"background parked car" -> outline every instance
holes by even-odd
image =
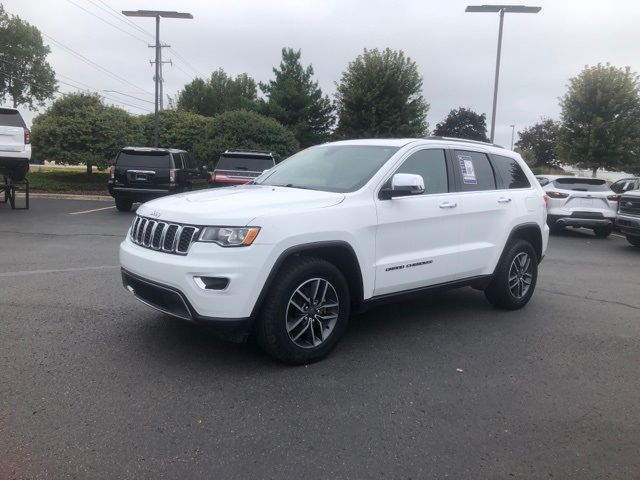
[[[264,171],[272,168],[278,162],[278,156],[270,152],[239,150],[227,150],[221,155],[215,168],[210,177],[210,184],[213,186],[224,186],[244,184],[249,182],[261,175]]]
[[[110,167],[110,177],[108,181],[109,192],[115,199],[116,207],[121,211],[129,211],[134,202],[144,202],[154,198],[176,193],[207,187],[207,181],[208,173],[205,166],[199,167],[192,155],[183,150],[140,147],[125,147],[118,153],[114,165]]]
[[[0,108],[0,176],[5,176],[17,181],[23,180],[26,176],[29,169],[29,162],[31,155],[31,137],[30,132],[17,109],[11,108]]]
[[[608,237],[612,231],[616,216],[618,195],[609,188],[605,180],[593,178],[565,176],[556,176],[542,187],[548,197],[547,209],[548,213],[547,222],[551,230],[556,232],[563,227],[568,226],[589,228],[593,230],[597,237]]]
[[[633,190],[627,192],[620,196],[619,203],[618,213],[616,221],[617,226],[626,237],[629,243],[634,246],[640,247],[640,190]]]
[[[618,194],[624,193],[624,192],[636,190],[640,189],[640,177],[631,177],[629,178],[622,179],[615,182],[610,186],[611,190]]]

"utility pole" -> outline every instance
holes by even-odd
[[[511,148],[509,149],[513,150],[514,141],[515,125],[510,125],[511,129],[512,129],[511,142]]]
[[[504,13],[538,13],[542,7],[535,7],[520,5],[482,5],[480,6],[467,6],[464,12],[492,12],[500,14],[499,24],[498,39],[494,84],[492,111],[491,127],[490,132],[490,142],[494,142],[498,89],[502,41],[504,17]]]
[[[161,44],[159,48],[155,45],[149,45],[149,48],[156,48],[156,51],[160,49],[160,54],[159,69],[158,91],[159,101],[159,111],[163,111],[163,71],[163,64],[167,63],[172,65],[172,60],[162,60],[162,48],[170,48],[170,45],[165,44]],[[156,61],[150,61],[151,66],[152,65],[156,64]],[[154,77],[154,83],[156,80],[155,75]]]
[[[158,113],[162,103],[162,87],[161,64],[162,66],[161,52],[162,46],[160,42],[160,17],[169,18],[194,19],[190,13],[173,11],[145,10],[138,10],[136,11],[122,11],[123,15],[134,17],[150,17],[155,18],[156,27],[155,32],[155,63],[155,75],[154,79],[155,85],[155,98],[154,121],[154,146],[158,148],[159,138]]]

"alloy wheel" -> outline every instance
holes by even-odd
[[[509,269],[508,282],[509,289],[511,293],[517,300],[525,297],[531,287],[533,276],[532,260],[528,253],[520,252],[514,258]]]
[[[286,329],[290,339],[294,344],[302,348],[313,348],[322,344],[331,334],[336,324],[339,314],[339,300],[335,288],[328,280],[321,278],[312,278],[299,285],[292,294],[287,305],[286,316]]]

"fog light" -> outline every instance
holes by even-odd
[[[194,277],[194,280],[199,287],[203,289],[214,290],[223,290],[227,287],[229,283],[229,279],[224,277]]]

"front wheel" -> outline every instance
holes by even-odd
[[[322,259],[301,257],[289,263],[278,274],[278,281],[269,291],[256,326],[257,339],[262,349],[270,355],[286,363],[295,364],[306,364],[319,360],[328,354],[335,346],[346,328],[350,313],[350,292],[345,278],[336,266]]]
[[[497,266],[492,279],[485,291],[485,296],[491,304],[497,307],[510,310],[520,309],[526,305],[532,296],[536,285],[538,272],[538,262],[536,252],[529,242],[518,239],[510,242],[507,247]]]
[[[115,201],[116,206],[117,210],[121,211],[122,212],[127,212],[131,210],[133,203],[131,200],[124,199],[120,198],[116,198]]]
[[[627,234],[626,237],[627,241],[633,246],[640,247],[640,236],[636,236]]]

